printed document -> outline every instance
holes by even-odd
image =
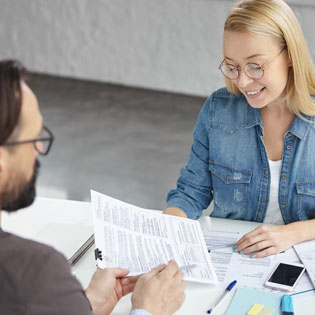
[[[294,248],[299,257],[304,265],[307,271],[309,277],[312,283],[313,287],[315,287],[315,242],[314,240],[312,241],[308,241],[304,242],[294,245]]]
[[[211,259],[214,265],[219,282],[229,283],[236,279],[241,287],[262,288],[264,281],[270,272],[271,268],[274,264],[275,256],[271,256],[259,259],[255,258],[251,258],[248,256],[233,252],[233,246],[241,236],[239,232],[238,232],[208,230],[204,231],[204,235],[207,247],[210,252]]]
[[[289,249],[283,253],[262,258],[250,258],[250,256],[233,252],[233,245],[243,236],[238,232],[211,230],[205,230],[203,231],[207,247],[210,252],[210,256],[218,278],[218,281],[226,284],[236,280],[238,281],[238,286],[258,289],[263,290],[270,290],[264,287],[265,282],[273,270],[278,262],[296,263],[300,262],[298,257],[293,249]],[[294,292],[304,291],[313,288],[306,274],[301,277],[301,279]],[[313,256],[313,261],[314,263],[315,256]]]
[[[93,211],[95,244],[97,261],[99,268],[113,268],[117,267],[130,269],[130,275],[142,274],[149,271],[160,264],[166,263],[173,258],[180,267],[191,265],[197,265],[193,268],[183,270],[185,280],[211,284],[217,284],[217,278],[207,250],[204,238],[198,221],[168,215],[164,215],[159,211],[151,211],[134,206],[112,198],[91,190],[91,196]]]

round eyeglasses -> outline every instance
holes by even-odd
[[[249,78],[256,79],[260,79],[264,76],[265,67],[267,63],[263,64],[251,63],[247,63],[243,68],[243,69],[245,73]],[[232,80],[235,80],[239,78],[241,67],[239,66],[237,67],[233,65],[227,63],[226,64],[224,59],[219,67],[219,69],[225,77],[226,77]],[[274,59],[274,60],[267,62],[270,63],[276,60],[276,58],[287,48],[283,48]]]
[[[33,143],[34,146],[37,152],[41,155],[47,155],[49,152],[53,142],[54,138],[54,136],[52,132],[45,126],[44,125],[38,137],[34,139],[29,140],[17,141],[7,142],[1,145],[2,146],[13,146],[22,144]]]

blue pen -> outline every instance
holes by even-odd
[[[207,314],[211,314],[224,299],[227,295],[233,288],[236,285],[237,281],[235,280],[231,282],[220,297],[218,298],[212,307],[208,310],[207,309]]]

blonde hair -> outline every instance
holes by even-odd
[[[311,57],[300,26],[295,15],[288,5],[282,0],[241,0],[231,10],[225,22],[224,30],[228,31],[249,32],[273,37],[279,44],[280,48],[286,48],[292,65],[289,70],[287,86],[286,87],[286,103],[290,111],[301,117],[301,113],[311,116],[315,116],[315,104],[310,95],[315,95],[315,72]],[[225,82],[228,89],[231,93],[240,94],[240,90],[232,83],[230,79],[226,78]]]

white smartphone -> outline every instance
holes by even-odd
[[[278,264],[265,283],[264,286],[268,288],[275,289],[287,292],[288,291],[293,291],[295,287],[305,271],[305,267],[301,264],[285,263],[282,262]]]

